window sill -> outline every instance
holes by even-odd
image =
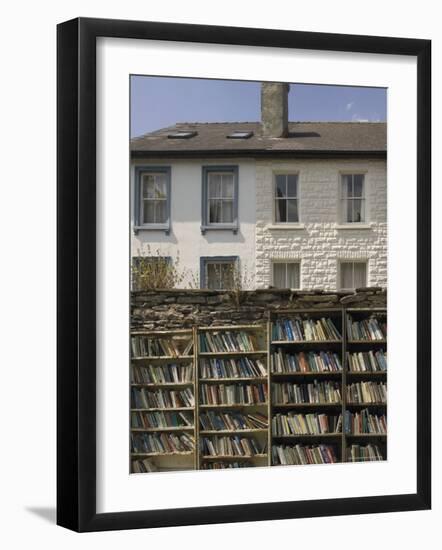
[[[301,230],[305,229],[305,224],[301,223],[283,223],[279,224],[267,224],[264,229],[271,230]]]
[[[159,231],[163,232],[167,235],[169,235],[170,231],[170,225],[168,224],[160,224],[156,225],[148,225],[134,226],[133,230],[134,234],[138,234],[139,231]]]
[[[346,224],[337,224],[335,225],[335,229],[342,230],[369,230],[373,228],[373,225],[369,223],[348,223]]]
[[[231,231],[236,235],[238,231],[238,227],[239,226],[230,224],[222,225],[224,224],[220,224],[218,225],[202,225],[201,228],[201,234],[204,234],[203,235],[208,231]]]

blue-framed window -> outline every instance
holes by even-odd
[[[170,232],[171,188],[171,168],[168,166],[135,166],[135,189],[134,212],[134,231],[145,230],[157,230],[164,231],[168,234]]]
[[[213,257],[200,257],[200,285],[202,289],[207,288],[213,290],[233,289],[235,280],[239,266],[239,256],[215,256]]]
[[[238,229],[238,166],[203,166],[202,171],[202,221],[201,230],[203,234],[208,230],[232,230],[235,234]]]

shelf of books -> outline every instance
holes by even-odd
[[[131,336],[131,364],[130,378],[131,390],[130,439],[131,469],[132,473],[194,469],[196,465],[195,443],[196,439],[195,406],[195,373],[194,330],[178,330],[176,331],[132,331]]]
[[[345,390],[344,394],[345,410],[344,423],[345,461],[360,462],[386,460],[387,456],[387,313],[385,309],[362,309],[354,308],[345,310],[345,335],[344,382]]]
[[[268,324],[196,327],[191,330],[131,332],[131,472],[143,472],[194,469],[214,469],[385,460],[387,456],[387,318],[385,309],[350,309],[337,308],[320,310],[285,310],[271,314]]]
[[[343,341],[342,330],[343,314],[342,309],[330,309],[326,310],[298,310],[279,312],[271,316],[271,341],[270,345],[271,361],[271,451],[273,466],[301,464],[317,464],[341,462],[343,458],[343,439],[342,432],[343,404],[342,396],[343,378]]]
[[[199,469],[219,469],[264,466],[269,465],[268,444],[268,412],[269,406],[268,389],[269,385],[267,324],[220,327],[203,327],[197,329],[198,401],[198,432],[199,450],[197,462]]]

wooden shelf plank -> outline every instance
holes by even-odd
[[[192,356],[143,356],[131,357],[131,361],[140,362],[156,362],[154,363],[163,362],[168,362],[172,363],[177,362],[192,362],[195,356],[191,355]]]
[[[150,433],[159,432],[173,432],[190,431],[194,431],[194,426],[184,426],[182,427],[170,427],[148,428],[141,428],[131,427],[130,430],[134,432]]]
[[[224,378],[200,378],[199,380],[200,384],[203,383],[213,383],[236,382],[242,382],[259,381],[266,382],[267,380],[267,376],[264,376],[260,377],[242,377],[234,378],[236,377]]]
[[[272,406],[278,408],[302,408],[306,407],[310,408],[333,407],[342,407],[342,402],[338,402],[340,403],[291,403],[287,404],[281,403],[273,403]]]
[[[230,434],[263,433],[267,433],[268,429],[268,428],[257,429],[251,428],[250,429],[226,430],[200,430],[199,433],[201,435],[217,435]]]
[[[218,455],[214,456],[210,455],[203,455],[202,454],[201,459],[206,460],[216,461],[229,460],[242,460],[259,459],[263,459],[268,457],[268,455],[266,454],[259,454],[257,455]]]
[[[235,408],[256,407],[260,407],[267,406],[267,401],[266,403],[246,404],[200,404],[199,407],[203,409],[218,409],[216,408],[223,409]]]
[[[133,387],[139,387],[156,388],[160,389],[160,388],[183,387],[193,387],[194,384],[192,380],[191,382],[179,382],[157,383],[131,383],[130,385]]]
[[[360,403],[350,402],[346,401],[346,406],[351,407],[371,407],[369,406],[376,407],[386,407],[388,403],[376,402]]]
[[[353,434],[346,434],[344,435],[348,438],[386,438],[388,434],[378,433],[371,433],[355,434],[351,433]]]
[[[267,350],[240,351],[236,351],[212,352],[200,352],[199,355],[200,357],[207,358],[213,357],[214,358],[230,357],[241,356],[252,356],[267,355]]]
[[[194,452],[195,451],[188,451],[182,452],[176,451],[174,452],[168,452],[160,453],[162,452],[150,453],[139,453],[131,452],[131,457],[159,457],[180,456],[193,456]]]
[[[195,407],[154,407],[152,408],[130,408],[131,412],[137,412],[156,411],[193,411]]]
[[[342,340],[285,340],[272,340],[271,344],[274,345],[312,345],[310,344],[319,345],[326,345],[333,344],[335,345],[342,344]]]
[[[326,438],[334,439],[342,437],[342,433],[329,433],[325,434],[300,434],[280,435],[273,434],[272,439],[310,439],[321,438],[328,439]]]
[[[220,331],[225,332],[233,332],[237,330],[245,330],[262,331],[265,329],[265,325],[261,324],[255,325],[241,325],[219,326],[209,326],[199,327],[198,330],[200,332],[216,332]]]
[[[277,378],[282,377],[280,378],[287,377],[301,377],[305,376],[312,377],[330,377],[328,376],[337,377],[342,377],[342,371],[330,371],[312,372],[308,372],[286,372],[288,373],[275,372],[271,373],[271,376]]]
[[[387,344],[387,340],[385,339],[376,339],[374,340],[347,340],[347,345],[360,344]]]

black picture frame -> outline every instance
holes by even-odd
[[[431,389],[430,356],[431,288],[430,284],[431,170],[431,40],[332,34],[263,29],[80,18],[58,24],[57,35],[58,54],[57,65],[57,139],[58,221],[57,306],[58,323],[57,350],[57,524],[79,532],[280,519],[419,510],[429,509],[431,505]],[[109,513],[96,513],[96,257],[97,249],[94,237],[96,233],[96,41],[98,37],[142,39],[350,52],[405,55],[417,58],[417,352],[417,492],[413,494],[235,505]]]

